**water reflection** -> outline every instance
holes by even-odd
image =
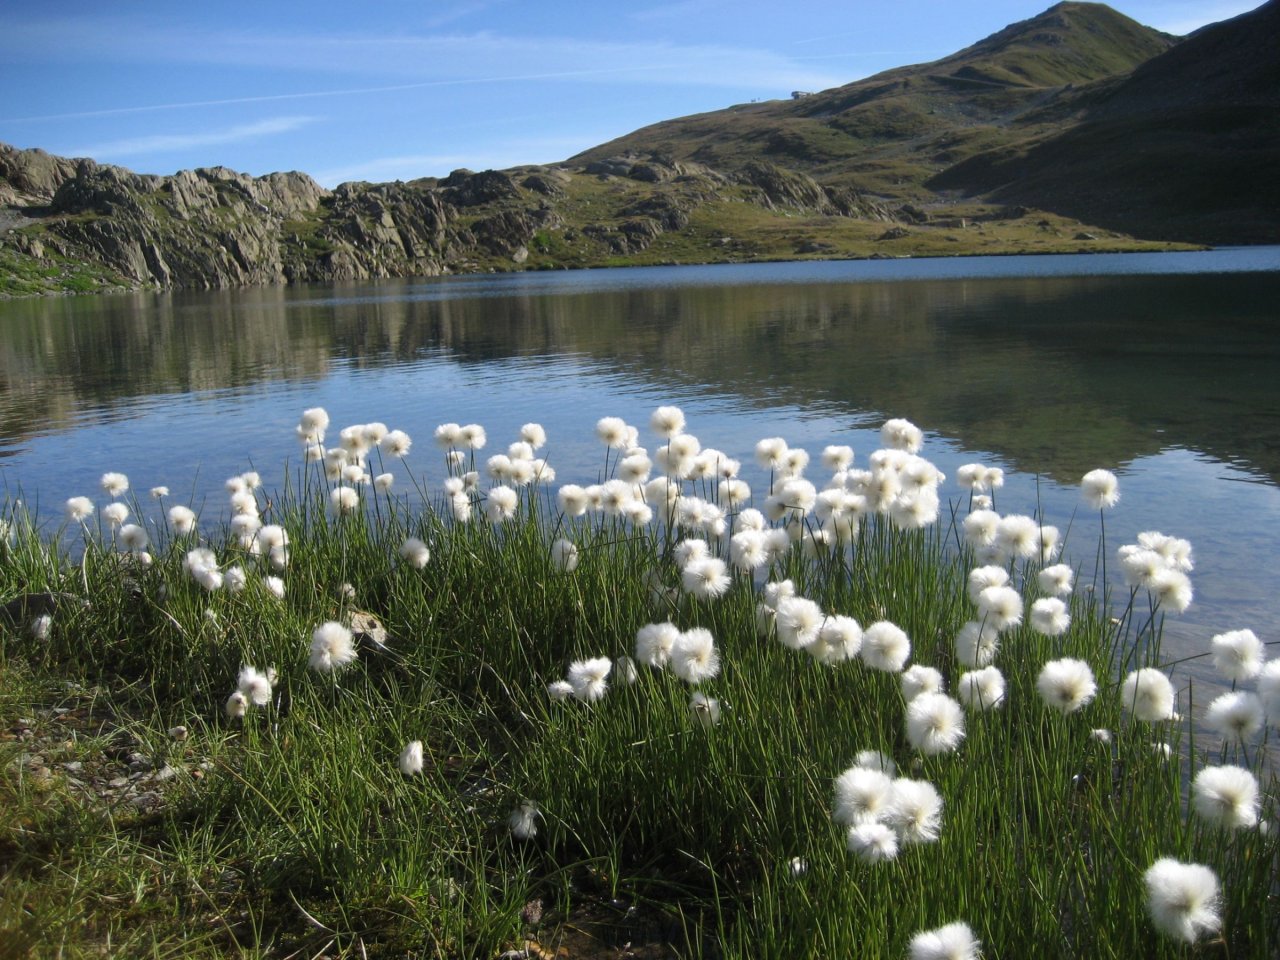
[[[383,283],[358,286],[0,302],[0,477],[11,495],[29,492],[37,510],[54,517],[66,496],[94,493],[103,470],[128,471],[137,489],[167,483],[179,498],[221,507],[221,479],[254,464],[270,481],[297,451],[291,430],[302,408],[324,404],[341,424],[381,419],[416,436],[411,468],[438,481],[439,465],[426,433],[442,420],[485,423],[498,450],[532,417],[548,427],[554,465],[575,483],[592,478],[601,458],[589,427],[604,413],[641,423],[659,402],[681,403],[697,435],[747,462],[759,437],[778,434],[815,452],[830,442],[850,443],[865,457],[884,416],[908,416],[932,433],[925,452],[946,471],[975,458],[1017,470],[1001,507],[1028,513],[1040,506],[1080,544],[1097,537],[1097,518],[1077,515],[1076,481],[1100,464],[1121,471],[1125,500],[1108,530],[1113,546],[1153,527],[1192,540],[1197,552],[1196,604],[1166,632],[1181,656],[1197,653],[1217,631],[1251,626],[1261,634],[1280,614],[1280,572],[1271,533],[1280,522],[1280,346],[1270,331],[1280,272],[1221,275],[944,278],[843,281],[851,265],[803,264],[731,269],[653,270]],[[1188,672],[1213,683],[1206,662]]]
[[[972,447],[995,451],[1017,469],[1071,482],[1092,466],[1122,464],[1172,448],[1197,449],[1273,482],[1280,478],[1280,343],[1271,333],[1280,274],[1046,277],[896,282],[642,286],[578,291],[575,277],[430,284],[399,282],[328,290],[271,288],[254,291],[22,301],[0,304],[0,453],[14,454],[32,434],[71,428],[100,417],[128,415],[138,399],[215,390],[244,391],[272,381],[316,382],[342,363],[367,372],[441,356],[467,366],[514,358],[589,358],[598,369],[665,387],[673,396],[730,393],[757,410],[783,405],[832,407],[872,423],[885,415],[904,415]]]

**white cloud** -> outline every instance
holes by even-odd
[[[316,121],[315,117],[296,116],[272,118],[248,124],[237,125],[219,130],[203,130],[186,133],[154,134],[98,143],[61,152],[65,155],[115,159],[123,157],[177,152],[194,147],[231,143],[289,132]]]

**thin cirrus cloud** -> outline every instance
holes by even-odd
[[[845,81],[843,77],[822,72],[782,54],[757,47],[641,40],[613,41],[558,35],[509,35],[492,32],[356,33],[333,34],[227,30],[196,33],[180,27],[155,27],[122,19],[102,18],[91,21],[53,20],[16,24],[9,45],[23,56],[86,62],[158,63],[256,68],[290,72],[344,74],[403,81],[473,81],[495,76],[548,75],[548,64],[558,65],[564,76],[578,76],[598,81],[748,89],[832,86]]]
[[[232,143],[291,132],[316,121],[316,117],[292,116],[274,118],[233,126],[218,130],[204,130],[186,133],[153,134],[92,144],[65,151],[68,155],[118,158],[122,157],[179,152],[194,147]]]

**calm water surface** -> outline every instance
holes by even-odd
[[[1113,546],[1149,528],[1189,538],[1196,552],[1196,602],[1165,634],[1169,658],[1200,653],[1214,633],[1248,626],[1266,641],[1279,640],[1280,422],[1280,247],[1193,253],[780,264],[527,274],[240,291],[0,302],[0,475],[9,492],[56,519],[67,496],[85,494],[105,503],[96,481],[105,470],[126,471],[138,491],[163,482],[179,497],[222,510],[221,481],[254,465],[270,484],[283,481],[285,458],[297,458],[292,429],[302,409],[322,404],[341,425],[379,419],[417,439],[407,464],[436,483],[443,469],[429,434],[441,421],[480,422],[489,430],[489,452],[504,450],[525,421],[543,423],[560,483],[593,481],[604,460],[591,428],[605,414],[644,426],[655,405],[678,403],[698,438],[748,463],[756,440],[777,434],[816,455],[826,443],[851,443],[861,461],[878,445],[877,427],[888,416],[908,416],[929,434],[924,452],[949,474],[973,459],[1004,466],[1009,478],[996,506],[1028,513],[1040,502],[1048,522],[1072,527],[1067,551],[1091,567],[1098,519],[1077,514],[1079,476],[1098,465],[1118,472],[1124,498],[1107,520]],[[1191,663],[1191,676],[1210,682],[1208,662]]]

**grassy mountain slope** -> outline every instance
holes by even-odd
[[[1126,77],[1088,87],[1015,121],[1012,129],[1026,132],[1025,139],[968,158],[932,180],[930,186],[1035,205],[1118,229],[1221,243],[1276,240],[1280,205],[1280,184],[1274,172],[1280,167],[1280,0],[1274,0],[1254,11],[1204,29],[1143,64]]]
[[[1017,117],[1072,86],[1122,74],[1170,48],[1175,39],[1141,25],[1102,4],[1060,3],[1034,18],[1013,25],[957,53],[935,62],[899,68],[841,87],[791,100],[749,104],[653,125],[575,156],[570,162],[587,162],[621,154],[654,152],[730,170],[758,157],[806,172],[823,182],[847,182],[886,196],[919,199],[931,196],[922,184],[941,169],[982,150],[1005,144],[1019,135],[1008,126]]]

